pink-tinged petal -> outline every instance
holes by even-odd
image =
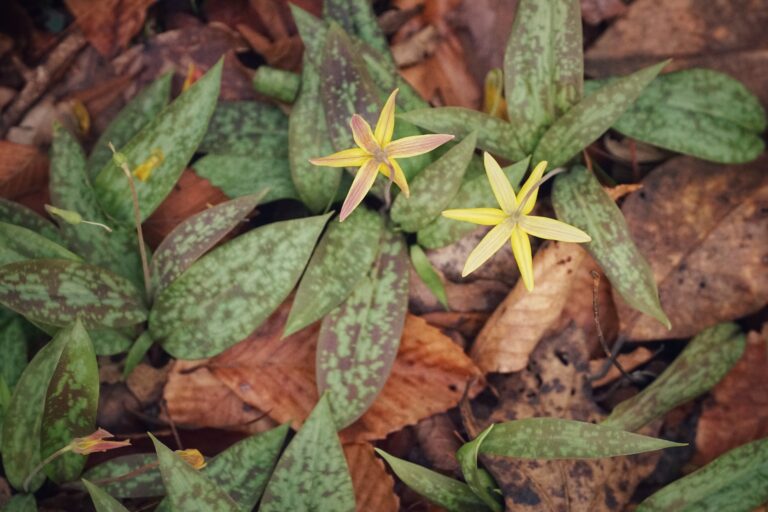
[[[522,215],[519,220],[520,228],[529,234],[544,239],[578,243],[585,243],[591,241],[591,237],[586,233],[580,229],[555,219],[545,217]]]
[[[388,98],[381,112],[375,128],[374,135],[380,146],[383,147],[390,143],[392,139],[394,131],[395,109],[396,105],[395,100],[399,89],[395,89]]]
[[[521,275],[524,285],[528,291],[532,291],[534,287],[533,266],[532,254],[530,241],[528,235],[521,229],[519,225],[516,225],[511,234],[511,247]]]
[[[105,438],[111,438],[115,436],[100,427],[97,431],[85,437],[79,438],[74,438],[70,443],[72,452],[84,455],[97,452],[102,452],[130,445],[130,440],[120,441],[106,441]]]
[[[495,254],[509,239],[512,232],[516,224],[510,219],[506,219],[505,221],[491,229],[469,255],[462,272],[462,277],[466,276],[478,268]]]
[[[471,208],[469,209],[452,209],[443,211],[442,216],[450,219],[482,225],[494,226],[499,224],[509,217],[501,209],[491,208]]]
[[[362,166],[358,171],[355,177],[342,207],[340,214],[340,221],[344,221],[360,203],[364,198],[373,185],[377,175],[377,170],[380,164],[372,159]]]
[[[538,192],[538,183],[542,178],[547,166],[547,161],[542,161],[537,164],[527,180],[523,185],[517,197],[518,202],[522,202],[531,190],[536,187],[530,194],[524,205],[521,206],[521,213],[526,215],[532,211],[536,203]]]
[[[513,189],[509,181],[498,163],[489,153],[484,152],[484,165],[488,179],[495,197],[504,212],[510,215],[517,209],[517,200]]]
[[[405,175],[400,165],[393,159],[387,159],[387,163],[391,165],[394,172],[393,181],[408,198],[410,194],[409,187]],[[391,171],[389,166],[386,163],[379,167],[379,171],[389,180]]]
[[[351,148],[323,157],[313,158],[309,160],[312,164],[320,166],[337,167],[361,167],[371,156],[364,150],[360,148]]]
[[[394,141],[386,145],[385,149],[389,158],[405,158],[420,155],[429,152],[453,139],[454,135],[444,134],[431,134],[429,135],[421,135],[405,137]]]
[[[350,121],[351,130],[356,144],[362,149],[366,151],[370,154],[375,154],[380,150],[380,146],[376,140],[370,126],[366,120],[358,114],[354,114]]]

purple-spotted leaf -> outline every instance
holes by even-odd
[[[11,390],[15,386],[28,362],[28,355],[27,336],[24,319],[17,315],[4,311],[0,320],[0,355],[0,377]]]
[[[33,259],[51,258],[56,259],[64,259],[74,261],[81,261],[80,257],[42,235],[23,227],[0,222],[0,266],[5,264]]]
[[[328,397],[338,427],[342,428],[352,423],[364,413],[379,394],[389,375],[397,353],[407,311],[409,268],[405,244],[401,235],[386,230],[382,236],[378,259],[370,276],[359,281],[354,292],[343,304],[324,319],[319,335],[316,359],[316,376],[319,393],[329,390]]]
[[[121,503],[102,489],[84,478],[82,482],[87,490],[93,502],[96,512],[130,512]]]
[[[56,326],[67,325],[79,317],[86,328],[130,326],[144,321],[148,315],[139,292],[131,282],[100,267],[79,262],[56,259],[40,259],[13,263],[0,267],[0,303],[33,321]]]
[[[235,198],[259,193],[266,190],[266,194],[260,202],[265,203],[282,199],[298,199],[297,193],[292,183],[287,159],[283,157],[278,158],[251,156],[209,154],[194,163],[194,170],[196,174],[208,180],[215,186],[219,188],[230,198]]]
[[[284,336],[288,336],[325,316],[340,304],[352,293],[358,283],[368,272],[377,256],[383,225],[381,216],[363,207],[359,207],[344,222],[332,221],[319,243],[308,265],[297,291],[285,328]]]
[[[151,335],[170,353],[178,358],[191,359],[213,356],[240,341],[257,328],[279,305],[289,294],[301,276],[318,238],[331,214],[273,223],[256,229],[225,244],[206,255],[191,266],[158,296],[150,316]]]
[[[41,235],[58,244],[63,244],[63,241],[57,228],[54,224],[34,211],[18,203],[8,200],[4,198],[0,198],[0,221],[29,229]]]
[[[142,220],[147,218],[170,192],[196,150],[205,133],[218,98],[223,60],[221,60],[189,89],[184,92],[147,125],[123,147],[117,148],[127,158],[131,171],[154,155],[163,155],[146,181],[134,179]],[[109,214],[121,221],[132,224],[134,219],[132,199],[128,181],[122,169],[110,160],[95,178],[94,185],[101,204]]]
[[[323,4],[323,16],[325,20],[332,20],[340,24],[347,33],[357,37],[366,44],[380,53],[384,62],[391,70],[394,75],[396,67],[389,49],[389,45],[383,33],[373,10],[371,3],[366,0],[325,0]]]
[[[261,502],[260,512],[311,512],[318,511],[351,512],[355,511],[355,496],[352,482],[331,411],[327,394],[324,394],[285,451],[279,461],[268,483]]]
[[[165,491],[157,464],[156,454],[142,453],[118,456],[87,470],[83,476],[89,480],[98,484],[109,494],[118,498],[144,498],[164,495]]]
[[[218,103],[208,126],[207,131],[198,148],[199,152],[253,157],[255,159],[284,159],[286,155],[288,122],[288,116],[277,106],[255,101],[223,101]]]
[[[157,295],[235,227],[244,220],[264,196],[265,192],[246,196],[222,203],[201,212],[188,218],[171,231],[157,248],[153,256],[151,270],[153,281],[153,292]]]
[[[325,45],[327,30],[327,23],[293,3],[289,3],[292,15],[300,35],[304,48],[304,57],[310,61],[313,65],[318,66],[321,64],[323,49]]]

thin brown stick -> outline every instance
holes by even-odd
[[[631,375],[627,372],[616,358],[614,354],[608,346],[604,336],[600,321],[599,306],[599,302],[598,300],[599,294],[600,274],[596,271],[592,269],[591,273],[593,280],[593,314],[596,326],[597,336],[606,356],[611,362],[621,373],[621,374],[632,382],[635,382]]]
[[[161,400],[159,404],[162,412],[168,418],[167,422],[171,430],[177,446],[177,450],[184,450],[183,445],[179,434],[175,424],[171,417],[166,404],[164,400]]]

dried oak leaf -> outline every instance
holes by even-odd
[[[630,309],[616,296],[622,333],[634,341],[691,337],[709,326],[742,317],[763,307],[768,300],[768,175],[765,171],[768,164],[768,156],[764,155],[750,164],[725,166],[701,161],[688,157],[678,157],[655,169],[643,182],[643,189],[628,195],[622,207],[629,229],[638,248],[650,264],[659,289],[661,303],[672,324],[671,332],[651,318]]]
[[[29,194],[43,187],[47,188],[48,172],[48,158],[34,146],[16,143],[5,140],[0,140],[0,196],[5,198],[12,199]]]
[[[376,456],[372,445],[368,443],[350,443],[343,446],[355,493],[356,505],[356,512],[398,512],[400,503],[398,496],[393,492],[394,480],[386,469],[381,459]]]
[[[65,0],[67,7],[74,16],[78,25],[89,42],[105,57],[111,57],[119,50],[125,48],[132,37],[138,33],[143,27],[147,10],[156,0],[100,0],[96,2],[92,0]]]

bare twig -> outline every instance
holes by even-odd
[[[629,382],[635,382],[635,380],[623,367],[617,359],[614,354],[608,346],[603,333],[600,321],[599,308],[599,302],[598,300],[599,294],[600,274],[596,271],[592,269],[591,273],[593,280],[593,312],[598,339],[602,348],[606,356],[611,362],[621,373],[625,377],[631,381]]]

